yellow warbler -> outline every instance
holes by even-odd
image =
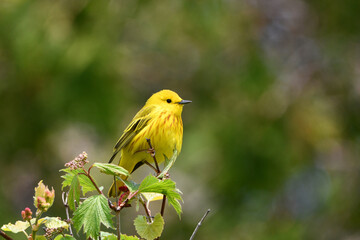
[[[146,139],[150,139],[152,147],[155,151],[156,160],[159,164],[165,160],[164,154],[169,158],[172,156],[174,148],[180,153],[182,145],[183,127],[181,115],[184,104],[190,103],[191,101],[181,99],[177,93],[169,90],[162,90],[152,95],[140,111],[135,116],[131,122],[125,130],[115,146],[113,154],[109,162],[112,162],[116,155],[120,152],[120,158],[119,165],[127,170],[131,173],[144,163],[153,163],[153,159],[147,150],[149,150],[149,145]],[[113,182],[108,194],[110,196],[115,196],[115,185]],[[118,180],[116,184],[117,187],[124,186],[122,182]]]

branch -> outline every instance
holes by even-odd
[[[156,172],[158,171],[154,166],[147,161],[144,161],[144,163],[150,167]]]
[[[77,174],[82,174],[88,177],[92,183],[95,187],[99,194],[101,194],[105,196],[106,197],[104,194],[99,188],[96,184],[92,177],[91,178],[90,171],[93,166],[92,164],[88,170],[87,172],[85,169],[82,169],[84,172],[85,173],[81,172]]]
[[[151,140],[147,138],[148,139],[146,139],[148,143],[150,148],[149,151],[150,155],[152,156],[155,163],[156,168],[155,170],[157,174],[158,177],[161,172],[159,167],[157,161],[155,154],[155,149],[152,147]],[[161,216],[165,215],[164,214],[166,202],[166,195],[163,195],[163,197],[161,209]],[[146,164],[152,167],[152,165],[145,161]]]
[[[140,195],[139,200],[139,201],[143,206],[145,210],[145,212],[148,218],[148,222],[151,223],[152,223],[151,213],[149,208],[148,208],[146,203],[144,201]]]
[[[0,236],[4,237],[6,240],[14,240],[4,232],[1,230],[0,231]]]
[[[165,207],[166,203],[166,195],[163,195],[162,205],[161,208],[161,213],[160,211],[162,217],[164,214]]]
[[[117,239],[120,240],[121,240],[121,230],[120,215],[120,211],[118,212],[116,212],[116,223],[117,235]]]
[[[117,239],[120,240],[121,240],[121,229],[120,214],[120,210],[119,212],[115,211],[116,213],[116,223],[117,235]],[[116,203],[114,204],[119,204],[119,200],[117,192],[117,183],[116,176],[112,177],[114,178],[114,182],[115,192]]]
[[[67,196],[65,192],[63,192],[62,195],[62,200],[65,207],[67,219],[67,221],[69,225],[69,231],[71,236],[73,236],[72,227],[71,229],[71,224],[70,224],[71,222],[69,214],[68,198]],[[65,194],[66,195],[66,199],[65,196]]]
[[[149,145],[150,149],[149,148],[150,154],[153,158],[155,163],[157,175],[158,174],[160,173],[160,169],[158,165],[158,163],[156,159],[155,153],[155,149],[153,148],[151,144],[151,140],[147,138],[148,139],[146,139]]]
[[[208,209],[204,215],[198,223],[196,227],[189,240],[193,240],[196,233],[204,220],[210,211],[210,209]]]

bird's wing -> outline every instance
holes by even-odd
[[[154,108],[154,106],[149,106],[141,109],[135,116],[131,122],[128,126],[124,131],[122,135],[116,144],[114,148],[112,157],[110,158],[109,163],[111,163],[119,151],[129,143],[136,135],[139,132],[147,125],[150,119],[150,114]]]

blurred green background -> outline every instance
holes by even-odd
[[[47,185],[54,186],[56,193],[55,205],[48,214],[66,217],[60,198],[60,168],[84,150],[89,154],[89,162],[106,162],[111,155],[112,148],[124,128],[152,93],[167,88],[176,91],[183,99],[191,99],[193,103],[184,107],[184,137],[183,150],[170,174],[184,194],[183,214],[181,222],[170,207],[166,209],[164,239],[188,239],[200,218],[208,208],[212,210],[197,234],[198,239],[360,239],[360,107],[360,0],[333,1],[315,0],[200,0],[196,1],[116,0],[107,1],[71,0],[56,1],[2,0],[0,4],[0,225],[20,219],[20,210],[32,205],[34,188],[42,178]],[[133,220],[136,213],[133,208],[124,210],[122,221],[124,233],[134,234]],[[98,179],[107,190],[112,179]],[[142,168],[137,177],[145,176],[148,169]]]

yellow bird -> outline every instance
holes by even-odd
[[[141,110],[137,113],[116,144],[114,148],[113,154],[109,162],[113,161],[116,155],[120,152],[120,158],[119,165],[127,170],[131,173],[145,163],[154,163],[153,159],[147,150],[150,148],[147,139],[149,139],[154,150],[157,162],[160,163],[165,160],[165,154],[169,159],[172,155],[175,148],[179,154],[181,150],[183,134],[183,125],[181,115],[184,104],[191,103],[191,101],[181,99],[178,94],[170,90],[161,90],[151,96]],[[113,183],[109,190],[108,195],[115,197],[115,184]],[[116,183],[117,188],[124,184],[118,179]],[[117,190],[118,195],[121,191]]]

